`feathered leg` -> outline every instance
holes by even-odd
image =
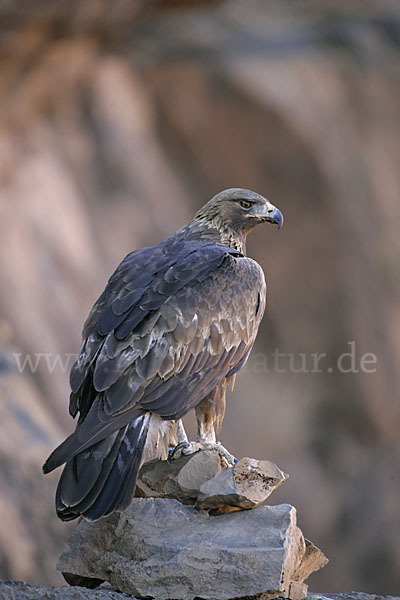
[[[197,405],[195,409],[198,430],[197,437],[195,442],[188,442],[187,438],[182,425],[184,436],[170,454],[168,459],[174,459],[178,458],[182,455],[189,455],[202,450],[215,449],[230,467],[237,462],[237,459],[218,442],[216,440],[216,433],[219,433],[225,412],[226,400],[226,391],[227,381],[225,378],[211,394],[210,394]],[[177,426],[178,440],[179,442],[179,431]]]

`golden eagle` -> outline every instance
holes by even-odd
[[[128,506],[134,493],[137,476],[146,448],[150,447],[150,455],[165,455],[165,449],[171,441],[183,443],[187,452],[216,445],[215,430],[220,427],[225,411],[225,393],[227,384],[245,363],[253,345],[266,304],[266,284],[261,266],[245,254],[245,237],[258,223],[269,222],[282,226],[282,213],[266,199],[252,191],[235,188],[218,193],[197,213],[194,219],[159,244],[132,252],[123,260],[109,280],[105,290],[95,304],[84,326],[80,354],[71,371],[70,415],[79,417],[75,430],[48,458],[43,468],[45,474],[66,462],[56,493],[57,515],[64,520],[71,520],[81,515],[90,520],[95,520]],[[189,443],[180,420],[191,408],[195,409],[198,426],[197,444]]]

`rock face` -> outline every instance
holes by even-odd
[[[304,582],[310,574],[324,566],[328,559],[304,537],[296,523],[296,509],[290,505],[268,506],[262,503],[287,477],[274,463],[247,458],[241,460],[232,468],[223,470],[218,452],[212,450],[202,452],[171,461],[152,461],[142,468],[138,488],[139,493],[148,497],[135,498],[128,510],[92,524],[83,520],[71,535],[56,568],[64,573],[68,582],[93,587],[106,580],[120,590],[139,597],[190,600],[199,597],[211,600],[226,600],[242,597],[265,597],[304,598],[308,589]]]
[[[51,570],[55,571],[54,559],[59,553],[66,536],[65,525],[51,518],[54,508],[54,486],[57,479],[53,475],[45,480],[41,475],[41,464],[50,444],[57,444],[63,431],[45,409],[41,398],[32,382],[32,378],[21,374],[7,365],[7,356],[0,353],[0,571],[19,572],[21,578],[36,581],[44,580]],[[58,581],[54,574],[50,583]],[[39,557],[37,547],[41,548]],[[41,502],[37,502],[36,498],[41,498]]]
[[[104,579],[120,590],[139,597],[191,600],[198,597],[214,600],[226,600],[243,596],[256,596],[262,593],[271,598],[277,596],[300,598],[306,596],[306,588],[298,578],[299,573],[307,576],[312,572],[301,564],[305,554],[305,541],[296,523],[296,511],[291,505],[261,506],[252,511],[243,511],[217,516],[211,516],[172,499],[136,499],[122,515],[117,513],[93,525],[83,521],[71,535],[57,566],[58,570],[78,573],[83,576]],[[321,552],[319,567],[325,562]]]

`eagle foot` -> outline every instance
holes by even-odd
[[[203,450],[216,450],[221,458],[228,468],[232,467],[239,460],[231,454],[220,442],[181,442],[176,447],[169,451],[168,460],[176,460],[184,456],[188,456]]]
[[[187,441],[183,441],[179,443],[174,447],[169,446],[167,461],[174,460],[176,460],[180,458],[185,454],[186,455],[183,451],[184,448],[190,448],[192,443]],[[192,454],[194,452],[188,452],[188,454]]]

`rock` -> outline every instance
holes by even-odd
[[[357,592],[349,592],[351,593],[323,594],[314,594],[310,596],[307,600],[399,600],[399,597],[397,597],[386,595],[375,594],[373,595]]]
[[[215,509],[224,510],[224,506],[250,509],[264,502],[276,488],[280,486],[289,476],[282,472],[274,463],[265,460],[261,461],[251,458],[242,458],[234,467],[219,474],[201,485],[197,499],[197,506],[202,509],[211,510]]]
[[[122,600],[126,599],[126,595],[118,592],[109,587],[94,591],[87,590],[86,588],[71,588],[66,586],[58,587],[37,586],[28,584],[23,581],[0,581],[0,600]]]
[[[127,596],[109,587],[94,591],[83,588],[74,587],[74,588],[64,586],[59,587],[36,586],[28,584],[23,581],[0,581],[0,600],[126,600]]]
[[[309,540],[305,539],[305,546],[306,544],[305,552],[303,559],[295,573],[293,577],[294,581],[304,582],[312,573],[317,571],[324,567],[328,562],[328,560],[322,552],[312,544]]]
[[[141,469],[136,488],[136,495],[140,497],[157,497],[174,498],[185,504],[194,504],[198,497],[202,484],[223,473],[226,469],[217,452],[213,450],[206,450],[187,456],[183,456],[178,459],[170,461],[155,460],[145,463]]]
[[[124,592],[142,597],[191,600],[195,597],[223,600],[244,596],[253,597],[262,594],[266,599],[278,595],[294,599],[305,597],[308,588],[303,582],[311,573],[325,565],[328,559],[304,537],[296,524],[296,510],[289,505],[263,506],[265,500],[288,476],[271,462],[245,458],[228,470],[224,467],[217,451],[208,450],[171,461],[151,461],[142,467],[137,487],[137,496],[128,510],[91,525],[82,521],[69,539],[57,568],[68,576],[66,580],[74,585],[87,585],[91,587],[105,580]]]
[[[213,450],[207,450],[169,462],[158,460],[147,463],[142,467],[137,485],[136,495],[140,497],[159,497],[174,498],[185,504],[195,504],[199,508],[210,511],[226,512],[237,509],[250,509],[264,502],[274,490],[289,477],[270,461],[262,461],[251,458],[243,458],[234,467],[227,469],[223,464],[217,452]]]
[[[66,582],[71,586],[83,587],[89,589],[95,589],[104,583],[104,580],[93,578],[81,577],[81,576],[65,572],[63,572],[62,575]]]
[[[213,600],[225,600],[245,596],[253,597],[262,594],[265,599],[281,596],[295,600],[305,597],[307,588],[299,576],[312,568],[311,562],[303,570],[302,563],[307,557],[305,540],[296,523],[296,510],[290,505],[269,506],[263,505],[252,510],[213,516],[172,499],[156,498],[135,498],[125,513],[115,513],[108,518],[91,524],[83,520],[70,536],[57,566],[58,570],[88,577],[106,580],[119,590],[139,597],[192,600],[196,597]],[[325,560],[320,552],[320,563]]]
[[[123,593],[120,593],[109,587],[94,591],[90,591],[86,589],[78,588],[36,586],[28,584],[22,581],[0,581],[0,600],[127,600],[127,596]],[[400,600],[399,597],[375,595],[371,595],[353,592],[348,594],[316,594],[308,596],[307,600]]]

